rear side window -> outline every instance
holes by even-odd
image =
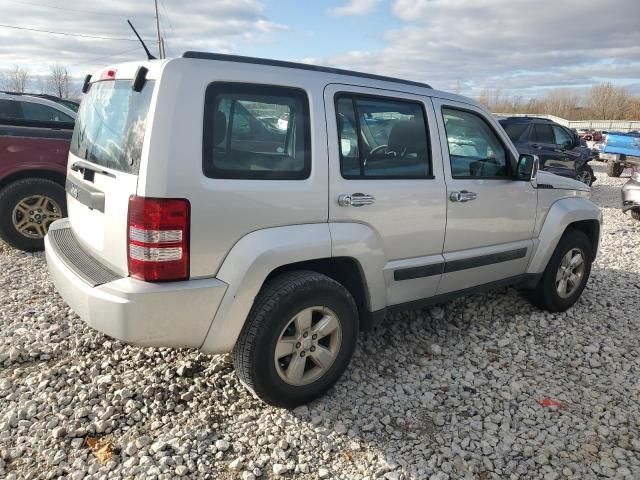
[[[521,124],[517,123],[509,123],[507,124],[502,124],[503,128],[509,137],[513,142],[519,141],[527,129],[528,124],[524,123]]]
[[[20,102],[22,107],[23,116],[24,120],[42,122],[54,122],[73,123],[74,119],[68,115],[52,107],[32,102]]]
[[[549,144],[555,144],[555,139],[551,125],[543,124],[534,124],[534,140],[537,142]]]
[[[292,180],[309,178],[311,168],[311,148],[309,106],[306,93],[299,89],[264,85],[225,83],[216,82],[209,85],[206,90],[203,146],[203,171],[206,177],[228,179],[253,179]]]
[[[0,120],[9,120],[22,119],[22,111],[18,102],[10,100],[4,100],[0,99]]]
[[[147,80],[139,93],[131,89],[131,80],[99,81],[93,84],[81,103],[71,142],[70,150],[72,154],[96,164],[124,172],[134,174],[138,174],[148,111],[154,86],[154,80]]]
[[[409,101],[357,95],[342,94],[336,97],[336,106],[339,146],[342,177],[349,179],[409,179],[432,178],[429,140],[425,115],[421,104]]]

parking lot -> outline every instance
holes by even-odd
[[[551,479],[640,478],[640,254],[640,223],[621,213],[619,191],[628,176],[607,178],[604,164],[592,162],[597,178],[591,197],[603,208],[604,224],[599,254],[583,297],[567,313],[551,314],[532,308],[522,293],[512,288],[464,298],[443,305],[393,316],[374,334],[362,337],[348,372],[330,393],[309,405],[290,411],[267,407],[251,397],[237,381],[228,356],[208,357],[193,350],[145,349],[124,345],[90,329],[65,305],[50,282],[42,254],[27,254],[0,244],[0,472],[1,478],[127,478],[243,478],[439,479],[538,478]]]

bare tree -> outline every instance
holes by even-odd
[[[47,87],[50,93],[61,98],[68,98],[70,91],[70,77],[66,68],[62,65],[56,63],[50,67],[50,74]]]
[[[632,97],[627,88],[623,87],[617,87],[610,83],[595,85],[589,91],[587,104],[590,111],[591,116],[597,119],[606,120],[624,119],[631,106],[632,101]]]
[[[558,116],[566,119],[573,118],[579,107],[580,101],[580,96],[569,89],[556,89],[548,92],[542,99],[540,107],[540,113],[548,114]]]
[[[6,82],[6,86],[7,90],[20,93],[24,93],[25,92],[30,79],[29,73],[26,69],[21,68],[16,64],[7,74]]]

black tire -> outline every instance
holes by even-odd
[[[582,293],[585,287],[589,277],[593,260],[593,253],[591,241],[584,232],[570,228],[565,233],[559,242],[554,252],[549,261],[542,277],[538,284],[531,293],[531,299],[541,308],[551,312],[559,312],[564,311],[571,307],[578,299]],[[584,257],[585,268],[579,285],[576,289],[569,297],[563,298],[559,295],[556,286],[556,276],[562,260],[565,255],[573,248],[580,248],[584,253]]]
[[[589,186],[591,186],[595,180],[595,176],[592,168],[589,165],[585,164],[578,168],[577,173],[577,179],[582,182]],[[588,183],[580,177],[588,178]],[[584,174],[588,174],[588,177]]]
[[[356,344],[358,328],[358,314],[356,305],[351,295],[341,284],[326,276],[312,271],[294,271],[281,274],[265,284],[256,299],[233,351],[233,358],[236,372],[242,383],[260,399],[273,406],[291,408],[308,402],[321,395],[336,382],[348,366]],[[277,372],[274,358],[276,345],[282,332],[293,317],[304,309],[318,305],[326,307],[335,312],[342,330],[341,342],[334,361],[323,376],[306,385],[294,386],[284,381]]]
[[[0,191],[0,237],[8,244],[15,248],[26,251],[38,251],[44,249],[44,238],[35,238],[27,236],[17,229],[13,221],[14,210],[19,203],[28,198],[38,195],[47,197],[56,202],[61,211],[60,216],[64,218],[67,214],[66,209],[66,201],[64,188],[58,184],[50,180],[39,178],[29,178],[13,182]]]
[[[610,177],[620,177],[624,170],[624,164],[619,163],[611,161],[610,161],[608,162],[607,163],[607,175]]]
[[[631,217],[636,220],[639,220],[640,222],[640,209],[633,209],[635,210],[631,210]]]

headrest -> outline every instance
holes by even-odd
[[[227,126],[227,121],[226,116],[223,112],[219,111],[215,111],[213,125],[213,145],[216,146],[221,143],[224,139],[226,134]]]
[[[426,136],[426,132],[422,123],[408,120],[398,120],[393,126],[389,136],[388,147],[392,150],[403,153],[414,153],[425,152],[427,149]]]

